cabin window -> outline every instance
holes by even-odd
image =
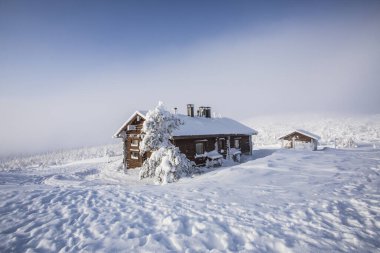
[[[133,139],[131,143],[131,146],[137,147],[139,144],[139,140],[137,139]]]
[[[204,143],[200,142],[195,144],[196,150],[196,154],[199,155],[204,154]]]
[[[131,159],[137,159],[135,160],[139,159],[139,152],[135,151],[131,151]]]
[[[240,139],[234,139],[234,147],[238,149],[240,148]]]
[[[136,125],[128,125],[127,127],[127,131],[131,131],[136,130]]]

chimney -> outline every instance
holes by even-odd
[[[206,107],[206,118],[211,118],[211,107]]]
[[[199,107],[199,116],[209,118],[211,118],[211,107],[210,107],[203,106]]]
[[[194,117],[194,104],[187,104],[187,115],[190,117]]]

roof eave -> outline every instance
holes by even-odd
[[[231,136],[242,135],[247,136],[256,135],[257,133],[257,132],[255,133],[230,133],[222,134],[218,133],[210,134],[203,134],[185,135],[173,135],[172,137],[173,139],[186,138],[192,138],[197,137],[201,138],[213,136]]]
[[[278,138],[278,140],[284,139],[285,138],[295,133],[298,133],[311,138],[318,141],[321,139],[319,138],[317,138],[306,134],[302,132],[296,131],[295,131],[291,132],[291,133]]]
[[[136,115],[138,115],[145,119],[146,116],[144,115],[139,111],[135,111],[132,115],[122,126],[112,137],[113,138],[120,138],[120,134],[130,122]]]

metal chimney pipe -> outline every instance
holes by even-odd
[[[190,117],[194,117],[194,104],[187,104],[187,115]]]

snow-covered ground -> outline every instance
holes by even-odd
[[[153,185],[149,180],[137,181],[137,170],[129,170],[127,174],[117,170],[121,157],[101,157],[48,166],[31,166],[17,170],[3,170],[0,174],[0,252],[152,252],[206,252],[210,251],[277,252],[379,252],[380,241],[380,150],[370,145],[354,149],[337,150],[328,148],[318,151],[296,151],[264,147],[255,151],[252,159],[243,163],[210,170],[203,174],[181,179],[176,183],[160,186]]]

